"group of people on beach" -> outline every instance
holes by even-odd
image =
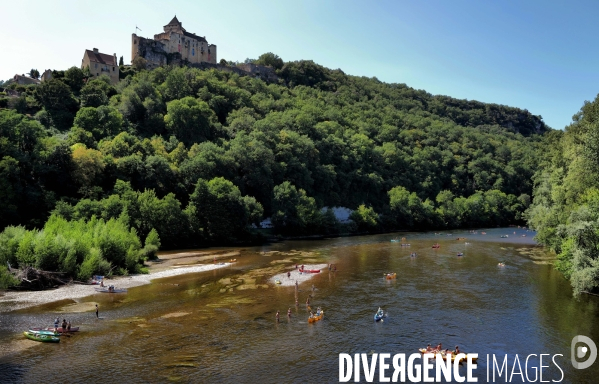
[[[60,321],[58,317],[57,317],[54,322],[54,331],[58,333],[59,325],[63,332],[69,332],[71,328],[71,324],[69,320],[67,323],[66,319],[63,318],[63,320],[61,324]]]

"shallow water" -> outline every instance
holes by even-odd
[[[237,263],[225,269],[158,280],[149,285],[133,288],[123,295],[98,294],[78,301],[100,303],[100,320],[91,312],[65,314],[57,311],[73,301],[65,301],[0,315],[0,381],[29,383],[48,382],[121,382],[134,383],[157,382],[337,382],[339,378],[339,353],[412,353],[427,345],[441,343],[448,348],[459,345],[461,350],[480,353],[479,364],[474,376],[486,383],[487,354],[508,355],[510,372],[517,353],[524,370],[524,360],[528,354],[563,354],[555,360],[564,373],[564,383],[594,382],[599,372],[599,361],[586,370],[575,370],[570,363],[570,342],[575,335],[586,335],[599,344],[599,297],[589,296],[573,299],[569,283],[549,265],[550,256],[532,241],[533,233],[520,229],[486,229],[487,235],[456,231],[436,235],[432,233],[411,233],[356,237],[316,241],[292,241],[274,245],[240,250]],[[294,287],[282,287],[266,283],[271,276],[296,264],[335,263],[338,272],[324,270],[310,281],[300,285],[299,306],[295,306]],[[69,318],[74,325],[81,326],[81,332],[56,344],[49,345],[25,340],[21,332],[31,326],[49,325],[56,316]],[[320,305],[325,311],[325,319],[310,325],[305,303],[309,294],[314,308]],[[559,380],[562,373],[550,361],[544,360],[544,380]],[[379,306],[389,313],[383,322],[375,323],[372,317]],[[406,236],[411,247],[403,247],[389,239]],[[397,280],[385,280],[385,272],[397,272]],[[281,322],[276,324],[275,313],[281,310]],[[437,251],[430,247],[435,241],[442,245]],[[454,239],[465,236],[469,245]],[[288,307],[292,309],[291,320],[286,315]],[[514,376],[511,382],[520,382],[520,376]],[[506,267],[497,267],[500,261],[505,261]]]

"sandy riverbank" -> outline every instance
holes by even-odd
[[[309,273],[308,272],[300,273],[298,269],[289,269],[290,275],[291,276],[287,277],[287,271],[278,274],[269,279],[269,282],[275,284],[278,279],[281,283],[280,286],[291,286],[295,285],[296,280],[300,284],[307,281],[320,273]],[[307,264],[303,266],[307,270],[313,270],[320,269],[321,273],[328,272],[328,264],[313,264],[309,265]]]
[[[230,260],[240,253],[235,251],[213,253],[207,252],[189,252],[160,255],[158,261],[148,262],[150,273],[146,274],[117,277],[105,280],[105,285],[113,285],[117,288],[130,288],[142,285],[149,284],[151,280],[185,274],[203,272],[225,267],[231,265]],[[0,298],[0,312],[6,312],[67,299],[75,300],[98,293],[94,290],[98,285],[69,284],[55,289],[40,291],[6,291]],[[205,261],[214,261],[210,264],[197,264]]]

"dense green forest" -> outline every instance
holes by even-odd
[[[586,102],[579,112],[573,118],[573,122],[563,131],[555,131],[545,136],[548,144],[540,163],[540,169],[534,176],[533,202],[526,214],[529,224],[538,230],[537,241],[548,246],[558,254],[557,268],[570,280],[576,295],[582,292],[599,292],[599,96],[592,102]]]
[[[20,97],[0,97],[0,137],[0,228],[0,275],[7,262],[14,268],[26,265],[61,270],[83,279],[95,272],[139,272],[139,263],[153,254],[158,245],[169,248],[260,241],[261,235],[255,229],[264,218],[271,217],[274,234],[292,235],[333,234],[343,232],[495,226],[521,222],[530,202],[532,182],[547,129],[541,118],[521,109],[438,96],[400,84],[386,84],[374,78],[352,76],[305,61],[283,63],[279,58],[276,64],[279,82],[272,83],[226,71],[166,66],[151,71],[126,68],[127,77],[113,87],[107,78],[92,78],[76,67],[53,73],[53,79],[32,86],[7,85],[20,93]],[[343,206],[353,210],[350,223],[340,224],[328,207]],[[100,240],[100,233],[120,233],[114,240]],[[258,61],[274,56],[263,55]]]

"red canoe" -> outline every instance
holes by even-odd
[[[316,269],[310,270],[300,269],[299,272],[302,273],[302,272],[309,273],[318,273],[320,272],[319,268],[317,271]]]

